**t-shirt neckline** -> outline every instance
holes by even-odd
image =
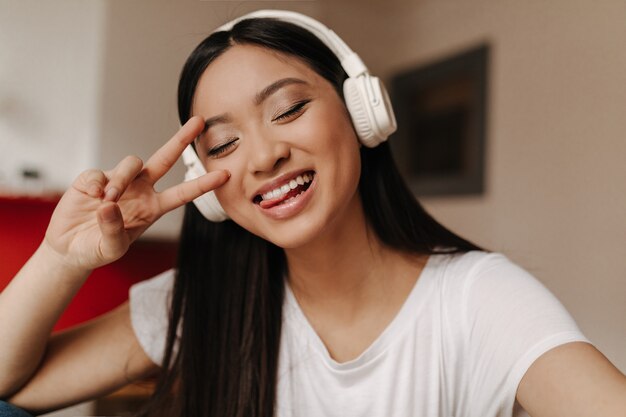
[[[287,281],[285,280],[285,290],[286,302],[291,308],[297,326],[304,330],[307,338],[313,348],[330,368],[339,371],[347,371],[362,367],[376,358],[387,348],[392,341],[396,340],[395,336],[413,323],[425,303],[421,301],[430,277],[434,274],[435,266],[439,258],[438,254],[430,254],[414,285],[397,314],[378,336],[357,358],[344,362],[338,362],[332,358],[327,348],[304,314]]]

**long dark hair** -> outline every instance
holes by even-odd
[[[278,357],[280,342],[286,260],[283,249],[250,233],[232,221],[213,223],[205,220],[192,203],[186,206],[179,251],[177,276],[174,285],[163,370],[152,398],[140,416],[159,414],[189,417],[268,417],[274,415],[276,395]],[[375,148],[361,147],[362,168],[359,190],[367,220],[380,241],[391,248],[414,254],[457,253],[481,248],[449,231],[430,216],[416,200],[397,171],[388,145],[384,143]],[[341,96],[343,80],[347,77],[335,55],[315,36],[296,25],[272,19],[250,19],[237,23],[230,32],[216,32],[200,43],[188,59],[181,73],[178,96],[179,116],[182,124],[191,117],[193,98],[199,78],[211,61],[235,44],[253,44],[281,52],[302,60],[334,86]],[[177,350],[175,346],[179,326],[182,330]]]

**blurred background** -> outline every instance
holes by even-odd
[[[177,130],[176,90],[179,72],[188,54],[214,27],[246,12],[267,7],[299,11],[325,22],[359,54],[372,72],[390,84],[395,76],[485,43],[489,48],[485,127],[483,192],[419,197],[421,202],[441,223],[489,250],[500,251],[535,275],[563,302],[585,334],[622,372],[626,372],[626,53],[626,3],[622,0],[472,0],[404,0],[228,1],[172,0],[0,0],[0,194],[11,197],[48,195],[64,190],[78,173],[89,167],[113,168],[125,155],[134,154],[145,159]],[[144,238],[175,243],[181,218],[180,210],[162,218]],[[184,173],[180,163],[159,185],[163,188],[179,182]]]

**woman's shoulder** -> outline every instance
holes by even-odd
[[[431,284],[438,289],[440,296],[448,302],[454,301],[455,305],[471,306],[478,300],[489,303],[493,306],[497,299],[504,301],[521,293],[531,297],[540,294],[544,295],[549,292],[541,282],[532,274],[502,253],[475,250],[463,253],[449,254],[444,253],[432,255],[429,261]]]
[[[432,255],[428,263],[430,267],[440,279],[453,282],[459,285],[467,285],[468,281],[478,278],[486,272],[497,269],[503,272],[510,269],[520,268],[514,263],[504,254],[497,252],[491,252],[479,250],[473,250],[460,253],[438,253]]]
[[[475,250],[463,253],[446,255],[435,255],[442,258],[435,262],[443,279],[461,286],[467,291],[479,288],[481,293],[497,291],[500,287],[511,289],[511,286],[539,287],[543,286],[534,275],[502,253]]]
[[[168,326],[168,313],[171,300],[171,295],[176,273],[176,269],[170,269],[148,279],[134,284],[129,291],[129,300],[131,324],[141,346],[147,354],[157,365],[161,365],[166,333]]]
[[[473,338],[478,334],[487,335],[499,334],[516,339],[510,332],[520,335],[526,340],[535,340],[561,333],[580,339],[579,331],[571,316],[559,300],[536,276],[501,253],[478,251],[472,251],[463,254],[445,255],[435,255],[434,287],[438,289],[442,304],[451,316],[459,320],[465,330],[472,329]]]
[[[131,286],[130,290],[131,298],[133,295],[133,293],[148,291],[163,291],[167,292],[171,291],[175,277],[176,273],[176,269],[169,269],[155,276],[142,281],[136,283]]]

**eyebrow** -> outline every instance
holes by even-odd
[[[205,125],[203,131],[203,133],[207,131],[211,127],[215,125],[220,124],[228,123],[232,121],[231,117],[226,114],[222,114],[222,115],[215,116],[205,120]]]
[[[254,102],[257,106],[259,105],[269,97],[280,89],[288,85],[293,84],[302,84],[309,85],[306,81],[296,78],[288,77],[276,81],[271,84],[263,89],[263,90],[256,94]]]
[[[287,77],[276,81],[266,87],[255,95],[254,104],[257,106],[263,103],[268,98],[282,88],[288,85],[295,84],[299,84],[310,85],[305,81],[297,78]],[[206,132],[211,127],[217,124],[232,122],[232,119],[229,114],[225,113],[224,114],[218,115],[205,120],[205,126],[203,132]]]

